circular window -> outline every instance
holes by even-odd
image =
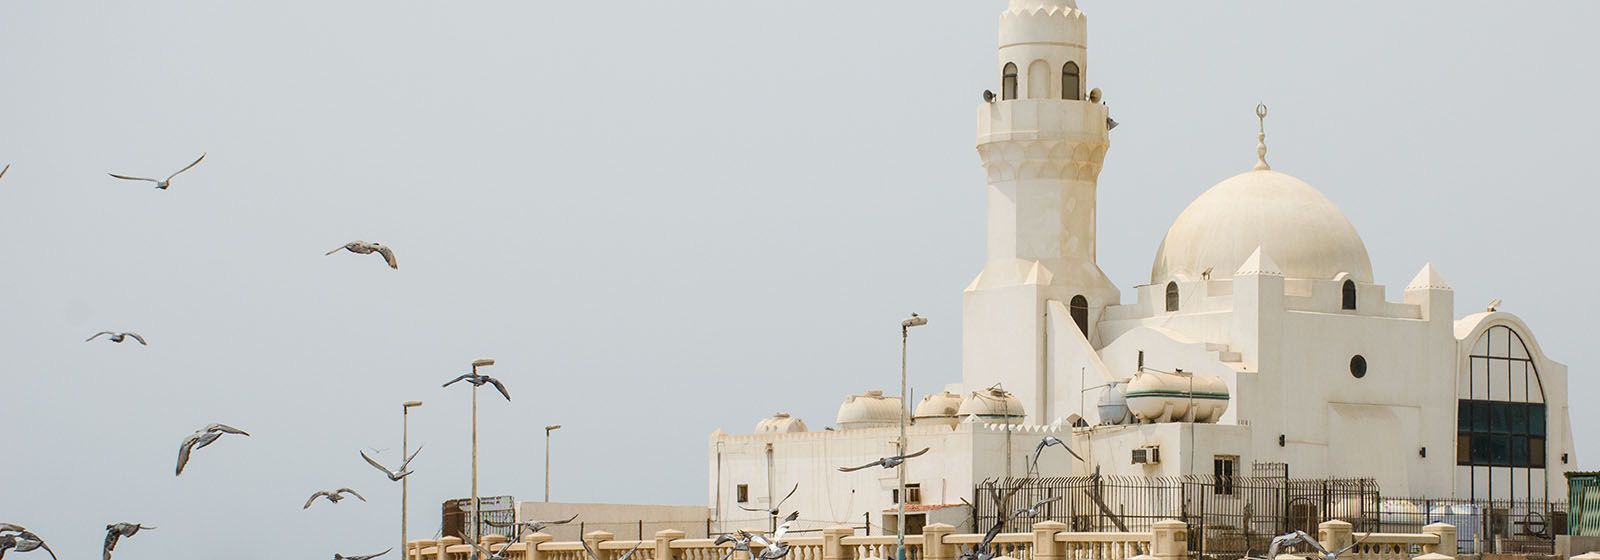
[[[1353,376],[1359,379],[1364,378],[1367,373],[1368,365],[1366,359],[1360,355],[1355,355],[1350,362],[1350,370]]]

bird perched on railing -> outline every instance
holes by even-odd
[[[1043,452],[1047,447],[1054,446],[1058,446],[1064,449],[1075,458],[1082,462],[1085,460],[1069,447],[1060,439],[1054,436],[1046,436],[1037,445],[1033,454],[1031,463],[1030,472],[1037,472],[1038,462]]]
[[[608,560],[600,555],[589,545],[587,541],[581,541],[586,553],[591,560]],[[618,557],[616,560],[629,560],[631,557],[639,548],[643,544],[643,540],[638,544],[634,545],[634,547]]]
[[[214,423],[186,437],[180,447],[176,471],[176,475],[181,475],[193,451],[206,447],[218,439],[224,434],[232,434],[250,436],[247,432],[222,424]]]
[[[928,452],[931,448],[926,448],[914,453],[883,458],[877,460],[857,467],[839,467],[838,470],[842,472],[852,472],[861,470],[876,466],[880,466],[885,469],[890,469],[895,468],[909,459],[921,456]]]
[[[370,560],[384,555],[392,551],[392,547],[382,552],[374,554],[366,555],[347,556],[336,553],[334,556],[334,560]]]
[[[121,538],[126,537],[132,537],[142,530],[153,530],[157,528],[153,527],[146,527],[136,523],[117,523],[105,526],[107,533],[104,541],[103,550],[103,560],[111,560],[113,551]]]
[[[485,523],[493,527],[500,528],[515,528],[515,536],[512,540],[520,540],[524,535],[543,532],[549,525],[560,525],[567,524],[575,520],[579,516],[576,514],[566,520],[548,521],[529,521],[517,523],[511,523],[494,520],[485,520]]]
[[[791,530],[794,523],[798,518],[800,512],[796,511],[787,516],[774,532],[770,538],[760,534],[749,534],[749,539],[762,546],[761,552],[753,557],[763,560],[778,560],[788,555],[791,550],[791,545],[782,542],[783,537]]]
[[[1049,498],[1039,501],[1026,508],[1016,511],[1011,517],[1016,518],[1020,517],[1025,518],[1031,518],[1038,517],[1041,513],[1041,509],[1046,505],[1060,500],[1062,496],[1054,496]]]
[[[392,249],[379,243],[374,242],[370,243],[358,240],[346,244],[343,246],[327,252],[325,256],[330,256],[342,250],[358,254],[371,254],[376,252],[382,256],[390,268],[398,270],[398,266],[396,257]]]
[[[721,560],[729,560],[734,553],[739,552],[745,552],[749,557],[754,558],[749,545],[753,536],[742,530],[730,534],[724,534],[719,536],[714,543],[714,546],[720,546],[731,543],[732,545],[726,553],[722,556]]]
[[[199,158],[187,166],[173,173],[166,178],[162,180],[113,174],[107,173],[112,177],[125,180],[142,181],[156,183],[155,188],[162,190],[168,189],[173,178],[191,169],[200,163],[207,155],[203,153]]]
[[[109,335],[109,340],[114,343],[123,343],[130,337],[142,345],[148,346],[146,340],[140,335],[136,333],[130,332],[103,331],[88,338],[85,342],[90,342],[102,336]]]
[[[774,517],[780,516],[780,509],[785,502],[797,492],[799,484],[797,482],[790,492],[781,500],[767,509],[753,508],[746,507],[742,505],[738,506],[742,510],[753,512],[764,512]]]
[[[503,383],[497,379],[486,374],[467,373],[462,375],[443,385],[443,387],[448,387],[456,383],[464,380],[476,387],[480,387],[485,384],[491,384],[502,394],[507,401],[511,401],[511,397],[508,392]]]
[[[398,468],[393,470],[389,469],[367,455],[365,451],[360,452],[361,457],[369,464],[381,471],[392,481],[399,481],[413,473],[407,469],[409,464],[420,452],[423,446],[419,446]]]
[[[364,497],[352,489],[348,488],[339,488],[335,490],[325,490],[314,493],[306,502],[303,509],[309,509],[318,498],[323,498],[332,503],[336,504],[345,499],[345,494],[352,496],[364,502],[368,501]]]

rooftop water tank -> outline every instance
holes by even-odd
[[[801,433],[809,431],[802,419],[796,418],[785,412],[777,412],[771,416],[763,419],[756,426],[755,433],[759,434],[772,433]]]
[[[976,416],[982,420],[992,422],[999,422],[1011,424],[1020,424],[1025,417],[1025,413],[1022,403],[1010,393],[996,386],[985,390],[972,392],[962,403],[958,411],[958,415],[963,418],[971,416]]]
[[[901,400],[897,397],[885,397],[882,390],[871,390],[859,395],[850,395],[840,406],[835,422],[840,430],[898,426],[901,420]]]
[[[917,424],[945,424],[953,427],[959,423],[958,413],[963,399],[958,393],[946,390],[939,393],[927,395],[917,406],[913,418]]]
[[[1133,423],[1134,418],[1133,414],[1128,405],[1126,395],[1126,383],[1119,381],[1109,383],[1099,398],[1097,407],[1101,424],[1120,425]]]
[[[1188,423],[1216,423],[1227,410],[1230,398],[1227,386],[1220,378],[1184,373],[1166,373],[1147,370],[1135,374],[1128,384],[1125,392],[1127,405],[1139,422],[1152,423],[1183,422]]]

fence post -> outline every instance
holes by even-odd
[[[823,533],[824,542],[823,551],[823,560],[853,560],[852,555],[848,553],[842,542],[843,537],[854,536],[854,528],[839,526],[824,528]]]
[[[590,549],[592,549],[604,559],[606,557],[604,552],[600,550],[600,543],[611,541],[615,539],[614,533],[603,531],[594,531],[583,535],[583,542],[587,543]]]
[[[459,545],[464,542],[460,537],[448,536],[440,539],[436,548],[436,560],[446,560],[449,556],[447,550],[449,547]]]
[[[1164,520],[1154,523],[1153,528],[1153,541],[1151,545],[1151,555],[1158,560],[1185,560],[1188,556],[1188,525],[1182,521],[1172,520]]]
[[[671,548],[672,541],[685,538],[687,536],[685,532],[676,530],[664,530],[654,533],[656,554],[654,560],[673,560],[673,554]]]
[[[956,560],[955,545],[946,543],[945,538],[954,533],[955,528],[949,524],[935,523],[924,527],[922,532],[923,538],[923,560]]]
[[[1033,560],[1064,560],[1065,556],[1061,543],[1056,541],[1056,534],[1065,531],[1069,528],[1064,523],[1053,521],[1046,521],[1033,524],[1033,547],[1032,556]]]
[[[1436,545],[1425,545],[1422,550],[1426,553],[1435,553],[1452,558],[1458,556],[1458,529],[1453,525],[1442,523],[1436,523],[1425,526],[1422,530],[1423,534],[1436,535],[1440,542]]]
[[[1351,523],[1339,519],[1335,519],[1318,524],[1318,540],[1326,550],[1335,551],[1341,550],[1353,543],[1353,527]]]

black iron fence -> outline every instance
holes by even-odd
[[[1291,479],[1284,476],[1204,476],[1156,477],[1086,476],[1000,481],[1000,489],[1017,488],[1004,504],[996,504],[987,485],[973,489],[972,523],[979,533],[1003,518],[1006,532],[1029,532],[1033,523],[1049,520],[1065,523],[1073,531],[1148,531],[1161,519],[1178,519],[1190,524],[1190,552],[1197,557],[1235,559],[1248,555],[1263,556],[1273,537],[1299,529],[1315,535],[1321,522],[1337,519],[1352,523],[1356,532],[1418,533],[1431,522],[1450,523],[1458,528],[1458,547],[1462,553],[1499,552],[1552,553],[1555,536],[1566,530],[1566,505],[1561,503],[1419,499],[1384,496],[1372,479]],[[1050,499],[1031,516],[1026,509]]]

